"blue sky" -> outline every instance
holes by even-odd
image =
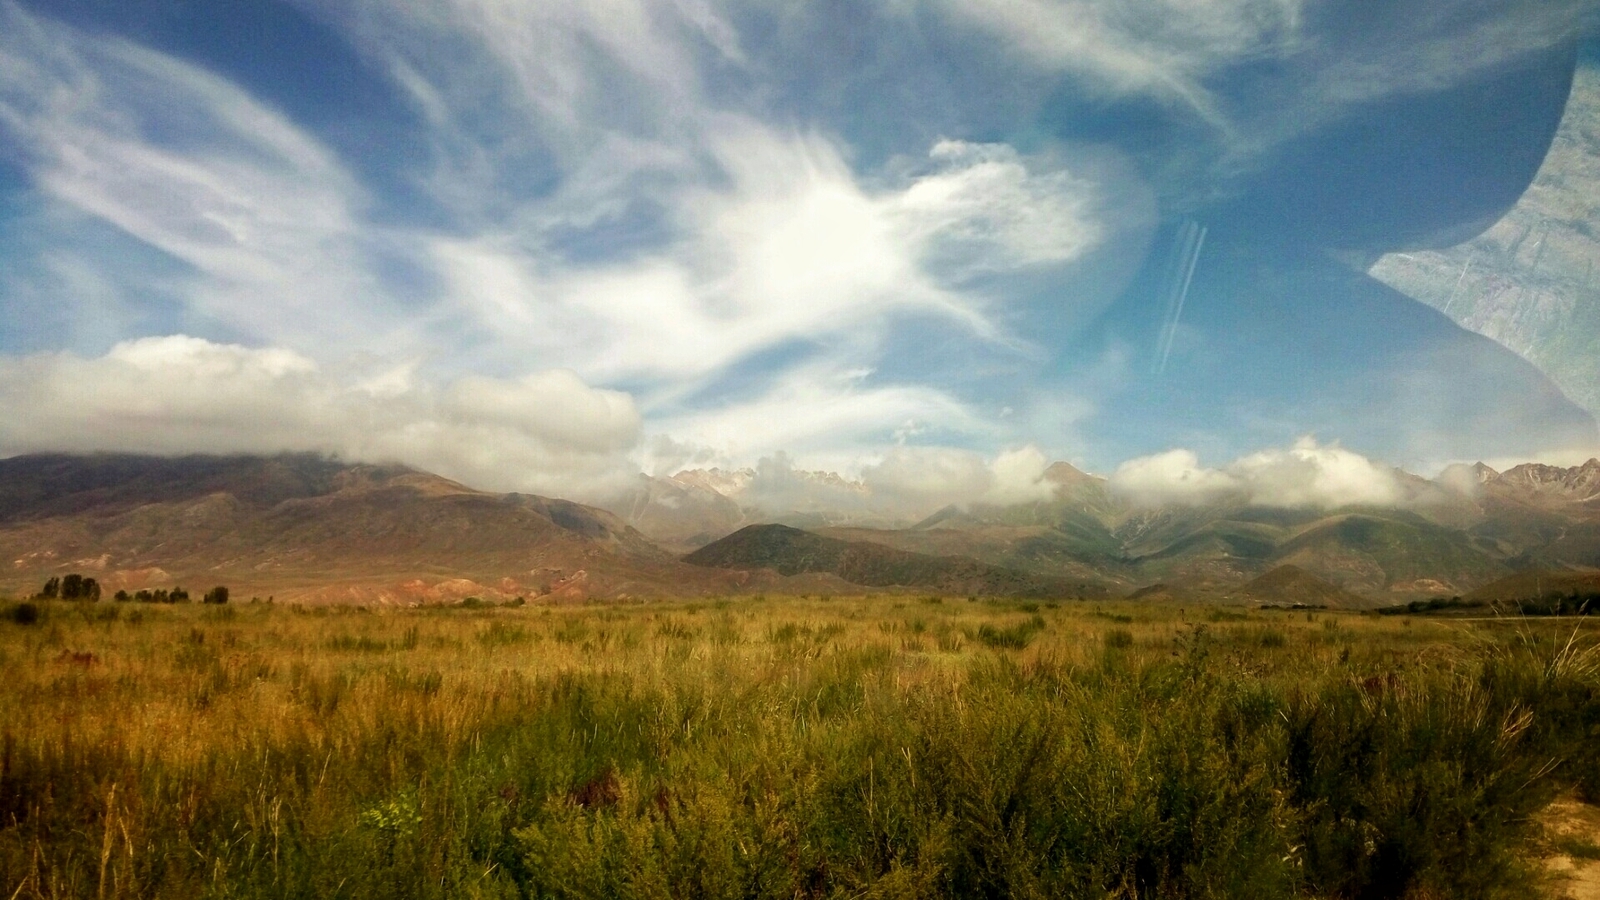
[[[358,0],[329,4],[0,0],[0,409],[0,452],[117,448],[155,452],[315,450],[409,462],[483,485],[598,498],[641,471],[753,463],[781,452],[801,466],[921,485],[928,498],[976,498],[1037,477],[1035,462],[1064,457],[1104,471],[1127,459],[1184,447],[1218,463],[1308,435],[1402,465],[1573,449],[1594,431],[1555,398],[1529,405],[1540,377],[1363,285],[1345,286],[1305,259],[1329,240],[1310,236],[1247,276],[1237,205],[1288,151],[1398,98],[1434,96],[1558,54],[1595,22],[1589,2],[1396,2],[1379,11],[1343,0],[894,0],[797,4],[704,0]],[[1192,317],[1178,323],[1158,378],[1150,367],[1170,246],[1187,221],[1204,223],[1221,255],[1202,256]],[[1278,271],[1357,296],[1344,320],[1305,317],[1322,300],[1267,288]],[[1505,413],[1450,429],[1463,359]],[[1241,371],[1256,346],[1274,367]],[[1402,383],[1405,403],[1375,410]]]

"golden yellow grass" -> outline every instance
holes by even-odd
[[[1565,630],[1565,621],[1402,619],[1333,611],[1288,611],[1076,603],[1050,604],[866,596],[847,598],[786,597],[554,607],[426,608],[299,607],[260,603],[213,607],[53,603],[44,623],[0,632],[0,717],[21,740],[48,743],[69,731],[77,741],[112,743],[148,757],[181,764],[202,751],[245,744],[275,733],[295,732],[325,739],[336,721],[426,709],[438,714],[451,741],[468,737],[476,706],[494,701],[505,679],[530,680],[572,674],[624,675],[661,686],[687,674],[712,680],[784,681],[824,654],[864,650],[883,652],[899,689],[938,683],[957,694],[974,659],[998,657],[1024,667],[1034,664],[1093,666],[1103,653],[1107,633],[1130,633],[1129,663],[1170,656],[1197,631],[1217,642],[1239,672],[1264,678],[1288,677],[1341,663],[1355,670],[1401,671],[1455,660],[1514,629]],[[1021,651],[989,647],[978,636],[984,626],[1011,627],[1041,616],[1047,625]],[[395,691],[396,683],[436,680],[434,691]],[[73,654],[92,654],[92,662],[74,661]]]
[[[988,759],[997,735],[1037,731],[1027,704],[1084,710],[1085,733],[1132,778],[1158,729],[1126,704],[1151,702],[1171,718],[1193,703],[1235,723],[1235,706],[1265,703],[1284,720],[1322,694],[1348,692],[1356,718],[1413,715],[1436,694],[1482,720],[1472,704],[1500,702],[1466,670],[1496,656],[1532,650],[1525,667],[1586,666],[1587,631],[1567,620],[1477,621],[1119,603],[1025,603],[897,596],[806,597],[580,606],[390,608],[47,603],[38,623],[0,625],[0,721],[5,743],[0,785],[0,886],[10,897],[254,895],[505,896],[556,891],[540,877],[568,861],[615,869],[621,845],[668,860],[656,869],[565,891],[568,895],[651,894],[641,884],[716,893],[684,872],[685,816],[725,817],[705,834],[780,835],[790,855],[758,870],[809,897],[900,891],[899,896],[947,896],[976,885],[1100,884],[1098,896],[1141,896],[1141,877],[1171,896],[1227,896],[1232,877],[1214,862],[1173,863],[1171,826],[1159,826],[1166,869],[1126,856],[1141,824],[1106,842],[1113,862],[1048,873],[987,871],[948,846],[960,817],[937,827],[843,822],[832,836],[826,782],[817,755],[838,754],[871,769],[881,742],[901,742],[911,780],[892,789],[869,773],[866,792],[901,792],[907,809],[947,805],[910,750],[926,719],[972,728],[974,759]],[[1273,820],[1249,847],[1316,815],[1293,805],[1281,785],[1262,790]],[[1263,896],[1299,896],[1318,882],[1289,862]],[[1477,721],[1487,748],[1517,739],[1526,726]],[[883,843],[876,861],[837,856],[857,840]],[[769,896],[736,878],[719,888],[725,896]],[[939,814],[980,817],[969,797]],[[1017,867],[1061,865],[1029,849]],[[1193,753],[1233,745],[1206,732]],[[752,801],[748,778],[779,780]],[[1023,839],[990,834],[1000,853]],[[1436,889],[1423,873],[1413,895]],[[1285,728],[1269,715],[1251,728]],[[1263,748],[1289,739],[1275,730]]]

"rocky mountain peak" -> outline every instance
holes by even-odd
[[[1582,465],[1569,468],[1535,463],[1520,465],[1509,470],[1494,480],[1496,485],[1533,494],[1545,499],[1573,502],[1583,502],[1600,498],[1600,460],[1592,459]]]
[[[1070,487],[1087,484],[1100,484],[1104,482],[1102,478],[1086,473],[1067,462],[1058,461],[1051,464],[1043,473],[1043,480],[1058,485]]]

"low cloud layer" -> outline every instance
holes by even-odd
[[[64,352],[0,357],[0,457],[35,452],[245,453],[316,452],[351,461],[403,463],[489,490],[531,492],[604,504],[630,493],[644,469],[660,477],[687,468],[723,467],[723,474],[706,481],[744,506],[771,515],[808,513],[888,524],[919,519],[947,505],[1014,505],[1052,500],[1057,486],[1045,476],[1052,459],[1032,443],[989,455],[956,447],[899,445],[874,453],[864,444],[853,454],[773,452],[743,471],[710,447],[649,435],[633,396],[592,386],[568,369],[543,369],[517,377],[460,376],[437,386],[417,379],[411,367],[332,369],[287,348],[251,348],[174,335],[120,342],[103,356],[87,358]],[[1306,437],[1290,447],[1252,453],[1219,467],[1205,467],[1195,452],[1178,449],[1123,462],[1107,480],[1112,493],[1138,508],[1232,501],[1262,506],[1324,509],[1355,505],[1391,506],[1424,501],[1413,478],[1355,452]],[[863,430],[881,400],[863,397]]]
[[[1043,477],[1049,461],[1039,449],[1030,445],[988,457],[958,448],[898,448],[846,476],[830,471],[800,468],[787,453],[777,453],[746,469],[696,474],[688,480],[716,490],[759,515],[778,517],[813,514],[833,521],[865,521],[872,524],[907,524],[949,505],[967,506],[974,504],[1008,505],[1048,500],[1054,495],[1054,486]]]
[[[545,370],[511,380],[468,375],[437,389],[417,383],[404,372],[335,374],[289,349],[249,349],[180,335],[118,343],[103,357],[87,359],[64,353],[0,358],[0,455],[47,451],[123,451],[161,454],[319,452],[354,461],[403,462],[486,489],[527,491],[583,498],[600,497],[631,481],[637,470],[629,456],[641,437],[640,415],[627,394],[589,387],[568,370]]]
[[[352,461],[404,463],[489,490],[534,492],[602,503],[634,486],[644,459],[668,475],[679,466],[717,461],[708,452],[659,438],[646,442],[639,410],[627,393],[591,387],[569,370],[541,370],[515,379],[465,375],[436,388],[417,380],[409,369],[335,371],[286,348],[252,348],[177,335],[120,342],[102,357],[86,358],[66,353],[0,357],[0,457],[33,452],[242,453],[316,452]],[[786,452],[763,457],[735,491],[742,503],[779,512],[821,510],[899,518],[920,516],[949,503],[1015,503],[1048,498],[1052,489],[1042,476],[1050,460],[1032,445],[986,457],[972,451],[934,447],[898,447],[843,475],[798,469]]]
[[[1193,451],[1178,449],[1130,460],[1119,466],[1109,480],[1112,491],[1138,506],[1199,505],[1231,498],[1259,506],[1332,508],[1351,505],[1389,506],[1399,503],[1407,496],[1397,471],[1336,445],[1322,445],[1312,438],[1304,438],[1288,449],[1266,450],[1240,458],[1221,468],[1205,468]]]

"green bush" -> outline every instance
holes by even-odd
[[[1041,616],[1035,615],[1027,620],[1004,628],[985,623],[980,626],[975,635],[977,640],[991,648],[1019,650],[1026,648],[1036,635],[1046,628],[1046,622]]]

